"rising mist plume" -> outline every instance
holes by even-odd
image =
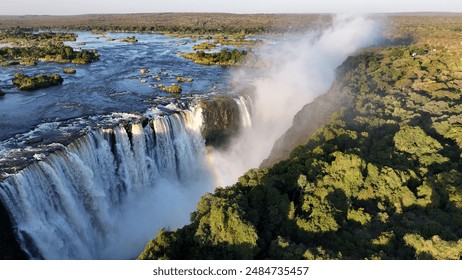
[[[335,78],[335,69],[350,55],[362,48],[373,45],[380,37],[380,24],[375,20],[362,16],[348,16],[343,15],[335,17],[331,26],[324,30],[291,37],[283,37],[283,42],[272,46],[268,51],[263,50],[258,57],[270,66],[264,69],[249,69],[237,70],[231,77],[236,81],[249,82],[247,77],[254,77],[250,83],[254,86],[252,113],[252,127],[242,130],[241,134],[232,142],[226,151],[216,150],[212,152],[211,158],[216,168],[218,182],[221,186],[234,184],[238,177],[251,168],[258,167],[262,161],[268,156],[276,140],[290,127],[294,115],[306,104],[310,102],[317,96],[326,92]],[[253,74],[258,71],[258,78]]]

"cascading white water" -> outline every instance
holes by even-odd
[[[139,123],[94,131],[49,156],[45,160],[35,163],[17,174],[0,183],[0,199],[8,209],[23,250],[32,258],[57,259],[126,259],[136,257],[160,227],[177,227],[189,221],[189,214],[194,208],[200,196],[212,188],[213,183],[205,162],[205,145],[200,132],[202,122],[200,111],[181,111],[168,116],[157,116],[144,127]]]
[[[246,95],[247,96],[240,96],[234,99],[238,106],[241,120],[241,128],[248,128],[252,126],[251,114],[250,110],[252,107],[252,103],[253,103],[250,97]]]

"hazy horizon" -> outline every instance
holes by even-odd
[[[359,13],[363,14],[372,13],[424,13],[428,12],[457,13],[462,13],[462,4],[456,0],[410,0],[398,2],[393,2],[385,0],[370,1],[364,0],[326,0],[322,2],[301,0],[256,0],[250,1],[236,0],[231,2],[223,0],[199,0],[195,1],[173,0],[166,2],[155,2],[147,0],[134,0],[130,1],[112,0],[91,1],[87,0],[47,0],[38,2],[31,0],[18,0],[4,3],[0,11],[0,15],[14,15],[18,16],[27,15],[74,15],[97,14],[118,14],[141,13],[225,13],[248,14],[266,13],[275,14],[296,13],[301,14],[308,13]]]
[[[398,12],[380,12],[358,13],[322,12],[286,12],[250,13],[226,12],[215,12],[211,11],[207,12],[201,12],[197,11],[191,12],[183,11],[185,12],[157,12],[99,12],[75,14],[15,14],[17,15],[0,14],[0,16],[7,17],[45,17],[49,16],[52,17],[81,16],[104,15],[120,15],[153,14],[224,14],[247,15],[310,15],[310,14],[317,15],[315,14],[326,15],[349,14],[356,15],[354,14],[361,15],[388,14],[392,15],[394,14],[398,15],[403,14],[415,14],[422,15],[426,14],[457,15],[462,15],[462,11],[460,12],[433,11],[420,11]]]

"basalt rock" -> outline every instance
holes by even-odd
[[[27,259],[27,257],[23,251],[22,251],[13,231],[12,225],[8,213],[0,200],[0,259],[7,260],[18,260]]]
[[[269,156],[261,163],[260,168],[267,168],[282,160],[289,158],[290,153],[295,147],[306,143],[310,138],[320,127],[328,122],[333,113],[337,111],[343,106],[350,106],[352,99],[352,95],[341,92],[340,85],[339,83],[334,83],[331,89],[325,94],[318,97],[311,102],[305,105],[294,117],[292,125],[275,143]]]
[[[204,125],[202,130],[202,134],[206,141],[206,144],[211,146],[220,147],[224,146],[228,143],[229,139],[236,135],[239,129],[240,123],[240,116],[238,104],[230,97],[217,97],[201,101],[199,104],[203,111]]]

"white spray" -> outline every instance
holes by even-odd
[[[219,150],[213,151],[211,157],[216,169],[221,185],[230,185],[236,182],[237,178],[249,169],[257,167],[269,154],[275,141],[290,127],[294,115],[306,104],[310,102],[317,96],[327,91],[335,77],[335,68],[341,64],[349,55],[362,48],[372,45],[380,36],[377,22],[364,17],[339,16],[335,18],[332,26],[320,33],[311,33],[272,47],[270,52],[261,54],[269,68],[262,73],[252,84],[255,86],[252,122],[252,129],[244,129],[226,151]],[[234,75],[235,80],[239,81],[251,76],[255,69],[236,71]]]

